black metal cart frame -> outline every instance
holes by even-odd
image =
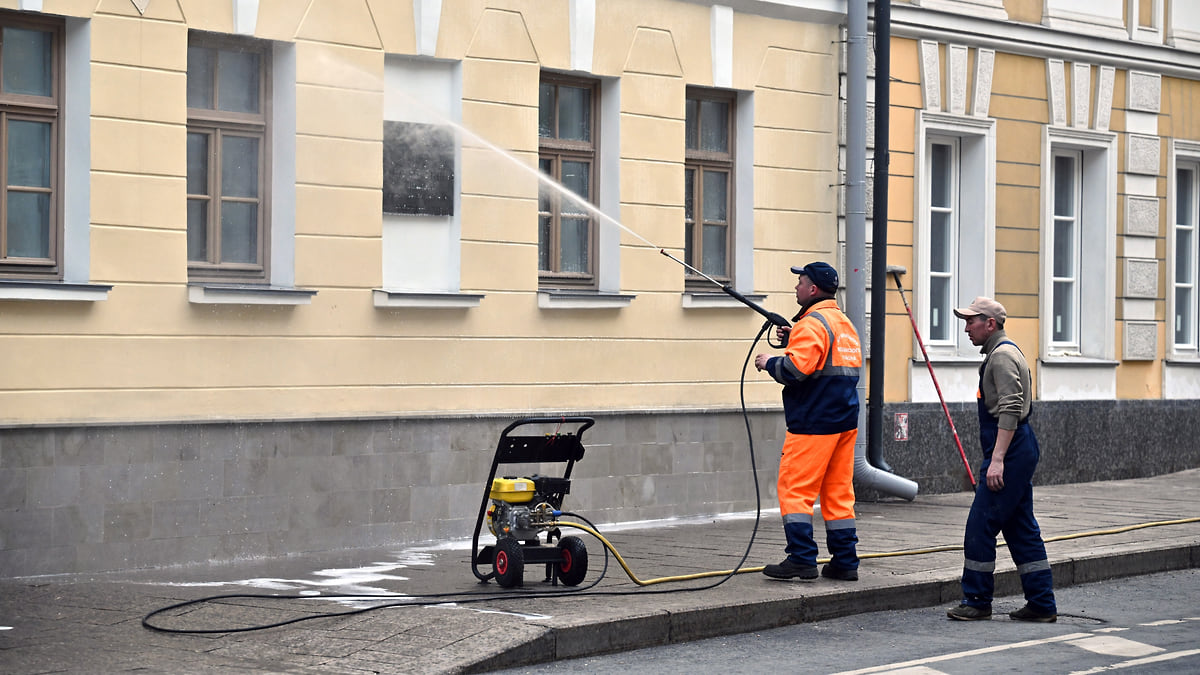
[[[495,548],[492,544],[479,548],[479,537],[490,499],[491,488],[499,467],[505,464],[544,463],[566,462],[566,467],[561,477],[565,483],[569,480],[574,464],[584,456],[583,433],[595,423],[593,418],[573,416],[523,418],[513,422],[502,431],[486,482],[472,539],[471,567],[474,574],[482,583],[496,577],[494,572],[480,572],[479,565],[492,565]],[[552,564],[558,562],[561,555],[557,548],[541,546],[538,540],[524,542],[524,562]],[[534,435],[520,435],[513,433],[522,427],[534,425],[557,425],[554,432]],[[566,489],[548,496],[547,500],[556,510],[560,510]],[[569,425],[570,429],[564,432],[563,427]]]

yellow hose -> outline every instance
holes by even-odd
[[[639,586],[648,586],[662,583],[683,581],[731,575],[736,570],[710,571],[684,575],[662,577],[645,580],[640,579],[634,574],[616,548],[600,533],[587,525],[566,521],[556,521],[555,525],[575,528],[584,531],[598,539],[614,556],[631,581]],[[1182,519],[1150,522],[1101,530],[1096,530],[1057,536],[1043,539],[1047,543],[1096,536],[1118,534],[1144,528],[1200,522],[1200,517],[1192,517]],[[962,545],[947,545],[935,547],[888,552],[859,554],[859,558],[876,558],[895,557],[961,550]],[[736,569],[737,574],[762,572],[763,566]],[[822,557],[817,563],[826,563],[830,559]],[[1000,542],[998,546],[1006,546],[1006,542]]]

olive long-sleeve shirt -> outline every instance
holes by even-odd
[[[1023,354],[1015,344],[1000,344],[1008,340],[1004,330],[999,330],[991,335],[980,350],[987,358],[982,368],[979,391],[990,414],[997,418],[999,429],[1014,430],[1030,413],[1032,400],[1031,377],[1028,365]]]

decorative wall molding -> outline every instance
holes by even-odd
[[[1158,324],[1154,322],[1141,322],[1125,321],[1124,327],[1122,358],[1126,361],[1152,361],[1157,359],[1158,355],[1157,345],[1158,341]]]
[[[1100,66],[1099,71],[1099,76],[1097,85],[1094,129],[1101,131],[1108,131],[1110,125],[1115,79],[1115,69],[1111,66]]]
[[[1158,114],[1161,110],[1161,74],[1136,71],[1131,70],[1128,74],[1128,108],[1132,110]]]
[[[941,80],[939,46],[935,41],[921,40],[920,45],[920,50],[922,65],[922,89],[924,100],[924,110],[941,111]]]
[[[1065,67],[1062,59],[1048,59],[1047,64],[1049,116],[1051,126],[1067,126],[1066,100]]]
[[[1124,268],[1124,290],[1123,295],[1129,297],[1154,299],[1158,297],[1158,261],[1153,259],[1142,259],[1126,258]]]
[[[981,49],[976,50],[974,91],[972,107],[972,115],[979,117],[988,117],[990,106],[990,94],[993,80],[995,51],[991,49]]]
[[[968,48],[964,45],[952,45],[947,46],[948,57],[947,70],[947,85],[949,101],[948,113],[960,115],[966,114],[968,63]]]
[[[1091,65],[1077,62],[1072,64],[1072,125],[1077,128],[1089,128],[1090,124]]]
[[[1127,152],[1125,172],[1158,176],[1160,169],[1161,142],[1159,137],[1134,134],[1127,134],[1126,142]]]
[[[1125,217],[1125,236],[1134,236],[1157,237],[1159,233],[1159,217],[1160,199],[1155,197],[1127,195],[1125,198],[1126,202]]]

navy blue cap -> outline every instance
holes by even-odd
[[[818,261],[800,267],[794,266],[790,268],[792,273],[807,276],[813,284],[822,290],[831,293],[836,293],[838,286],[838,273],[832,266],[824,262]]]

